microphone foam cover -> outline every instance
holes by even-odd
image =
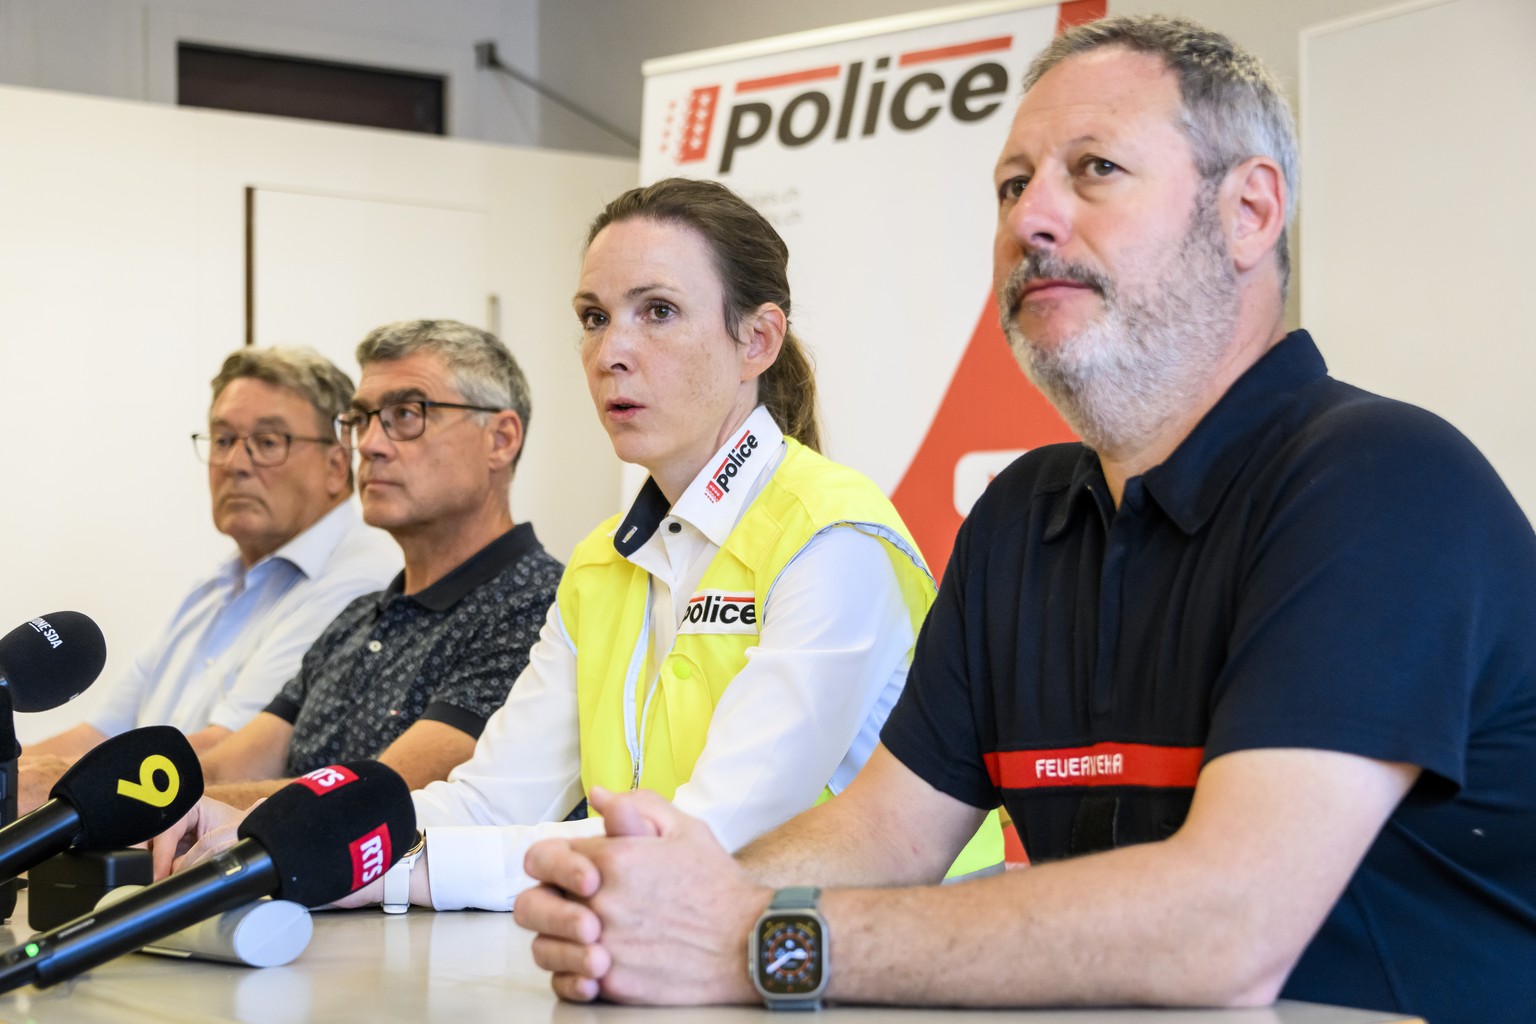
[[[80,815],[82,832],[76,846],[80,849],[110,849],[142,843],[167,829],[187,813],[203,794],[203,780],[200,762],[185,736],[173,727],[161,725],[138,728],[103,741],[80,758],[55,784],[49,795],[70,804]]]
[[[274,897],[312,907],[332,902],[381,877],[416,841],[416,819],[408,785],[395,771],[376,761],[355,761],[330,766],[306,773],[253,809],[238,828],[238,837],[253,839],[267,851],[281,879]]]
[[[14,711],[37,712],[57,707],[76,697],[94,682],[105,663],[105,641],[100,629],[88,616],[72,611],[62,611],[35,618],[15,628],[0,639],[0,673],[9,685]]]

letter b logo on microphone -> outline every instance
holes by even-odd
[[[176,766],[167,756],[154,754],[144,758],[139,767],[139,781],[118,780],[117,793],[157,808],[164,808],[174,800],[180,790],[180,778]],[[158,775],[164,775],[165,786],[157,785]]]

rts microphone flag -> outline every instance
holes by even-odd
[[[9,692],[13,709],[22,712],[37,712],[57,707],[76,697],[94,682],[105,664],[105,641],[99,628],[88,616],[72,611],[62,611],[35,618],[15,628],[0,639],[0,681]]]
[[[50,798],[37,809],[0,829],[0,881],[10,878],[67,849],[105,850],[144,842],[167,829],[187,813],[202,795],[203,781],[199,760],[183,733],[171,726],[152,726],[133,730],[108,739],[88,752],[61,777],[50,792]]]
[[[266,895],[312,907],[334,901],[379,878],[416,840],[415,814],[408,787],[396,772],[372,760],[327,766],[301,777],[252,810],[237,830],[240,840],[227,850],[111,906],[64,923],[0,955],[0,993],[31,982],[42,988],[160,939],[207,917]]]

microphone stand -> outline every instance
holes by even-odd
[[[278,889],[281,877],[269,853],[253,840],[246,839],[225,851],[112,904],[35,935],[20,946],[0,953],[0,994],[30,983],[43,989],[226,910],[242,906]]]
[[[13,822],[18,818],[18,759],[21,749],[16,737],[12,697],[8,686],[0,682],[0,759],[0,822],[0,828]],[[16,877],[0,883],[0,921],[8,920],[14,912],[21,883]]]

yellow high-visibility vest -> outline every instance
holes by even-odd
[[[935,584],[895,508],[871,481],[786,437],[787,452],[704,573],[696,591],[705,598],[692,604],[649,695],[641,675],[651,660],[640,647],[647,616],[648,573],[619,554],[612,541],[619,515],[603,523],[576,547],[560,583],[557,600],[561,620],[576,649],[582,783],[587,792],[597,785],[616,791],[646,787],[670,799],[691,774],[702,751],[716,704],[746,663],[748,650],[757,643],[764,601],[781,572],[818,532],[830,528],[855,528],[879,539],[894,568],[915,636],[935,594]],[[950,871],[953,877],[1002,863],[1004,846],[995,811]],[[632,757],[625,717],[638,724],[639,757]],[[824,787],[818,802],[832,796]]]

